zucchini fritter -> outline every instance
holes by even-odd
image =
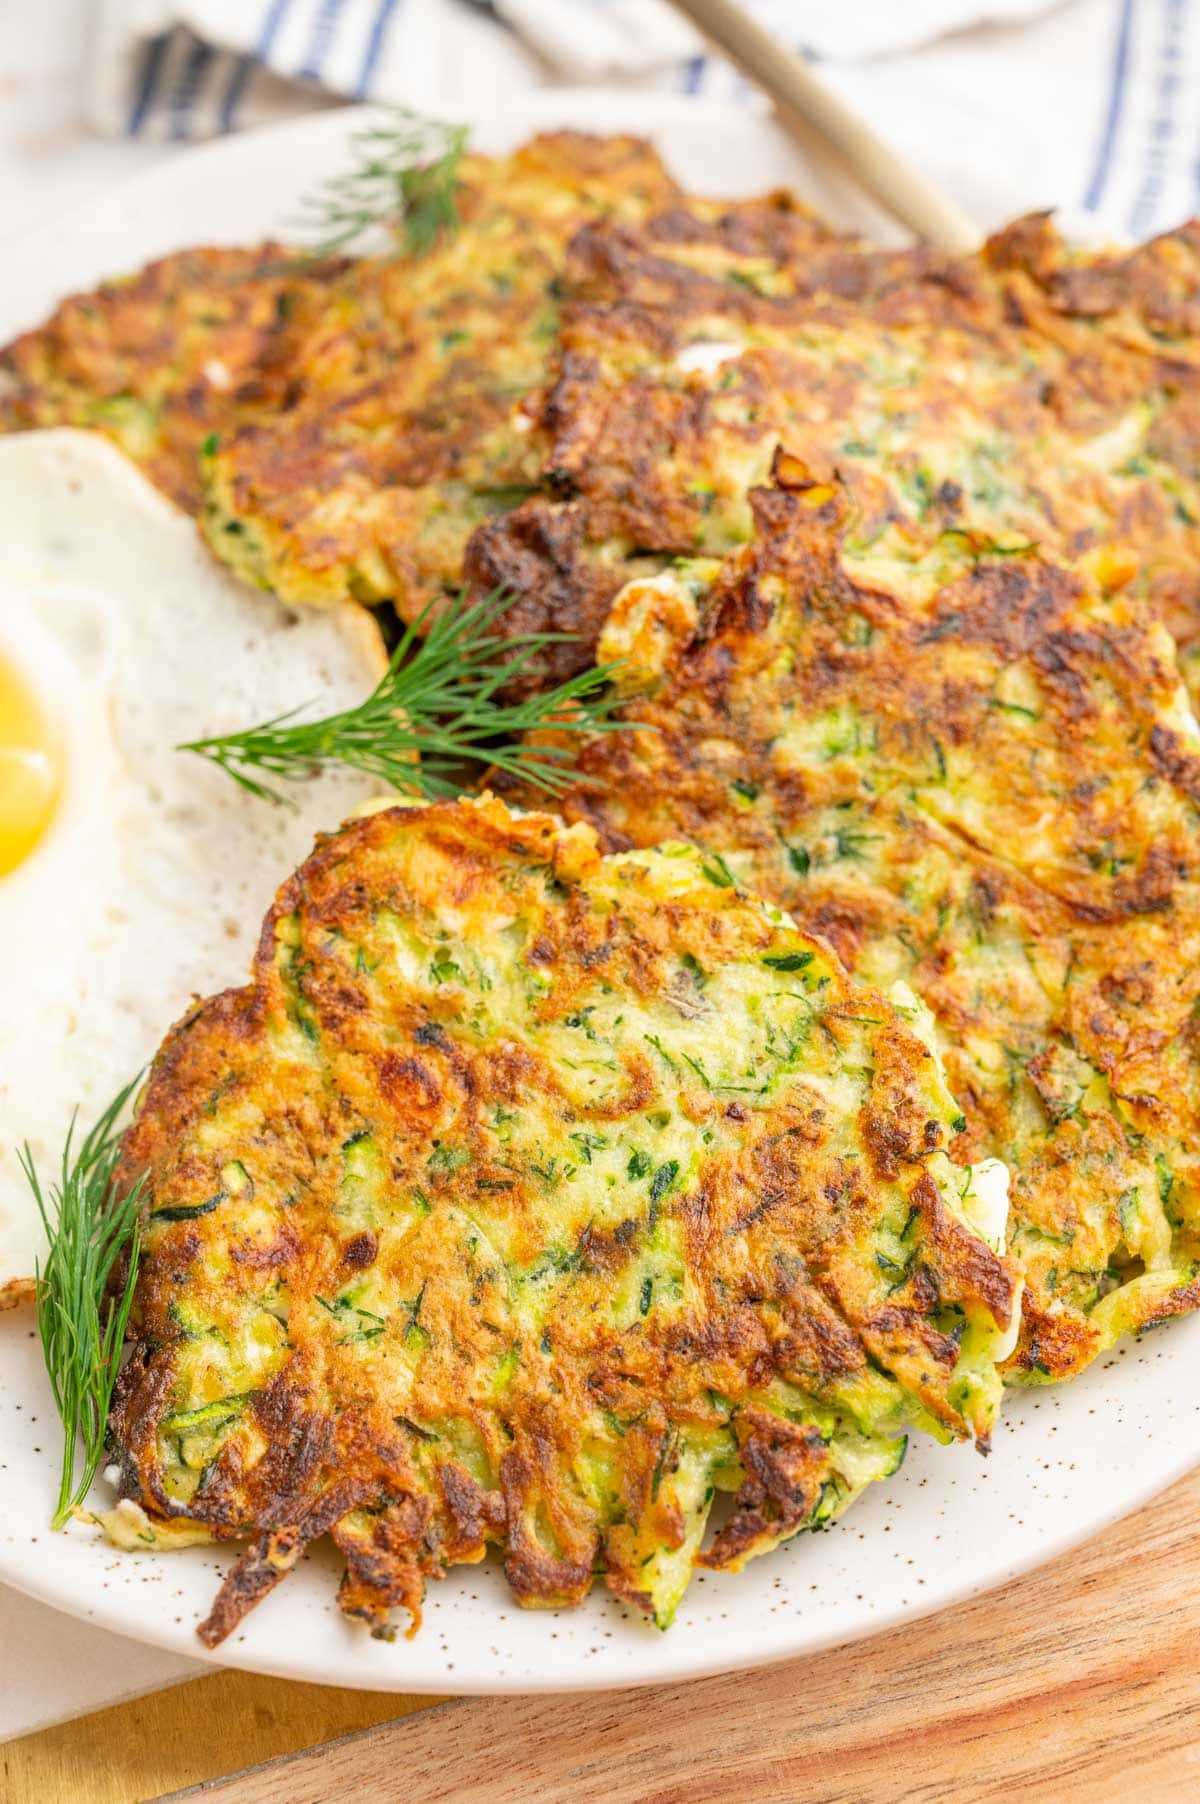
[[[725,555],[751,533],[749,490],[767,480],[777,446],[802,459],[817,476],[849,485],[864,545],[892,524],[902,525],[916,556],[932,549],[943,531],[981,531],[1008,545],[1032,542],[1068,562],[1117,540],[1140,557],[1139,586],[1184,645],[1200,632],[1200,226],[1187,226],[1123,257],[1072,255],[1043,216],[1017,221],[974,257],[956,258],[924,248],[887,252],[814,233],[747,230],[751,209],[683,205],[643,222],[600,222],[580,230],[570,249],[559,374],[544,405],[548,479],[556,491],[477,531],[467,555],[475,579],[573,596],[588,656],[606,596],[670,556]]]
[[[507,157],[467,156],[456,196],[460,223],[423,253],[310,262],[279,245],[183,252],[63,304],[48,324],[0,350],[0,431],[59,424],[99,427],[111,435],[176,500],[198,514],[215,551],[246,579],[291,603],[391,600],[411,620],[428,601],[461,585],[463,547],[474,525],[512,506],[536,487],[543,460],[524,401],[545,382],[555,353],[565,248],[580,224],[606,217],[633,220],[670,204],[679,190],[644,140],[558,132],[538,136]]]
[[[306,336],[339,308],[339,289],[352,267],[344,258],[298,267],[281,245],[269,243],[240,249],[197,248],[165,257],[139,272],[64,301],[46,325],[24,334],[0,351],[0,432],[61,425],[100,429],[143,467],[148,477],[184,509],[198,513],[202,502],[200,452],[203,442],[257,412],[276,413],[285,408],[300,373]]]
[[[483,800],[377,811],[329,838],[281,891],[265,925],[251,985],[200,1004],[162,1048],[123,1151],[123,1175],[149,1169],[151,1200],[134,1316],[137,1345],[122,1374],[113,1423],[126,1496],[111,1522],[146,1543],[202,1534],[249,1541],[200,1633],[215,1644],[325,1531],[347,1557],[341,1605],[385,1634],[394,1604],[418,1616],[424,1580],[500,1544],[518,1601],[535,1606],[578,1602],[601,1570],[614,1593],[667,1626],[694,1564],[733,1568],[801,1529],[822,1527],[901,1459],[907,1426],[987,1442],[1001,1388],[996,1362],[1014,1341],[1020,1285],[1002,1254],[1003,1212],[944,1152],[958,1117],[911,997],[898,1009],[848,978],[829,949],[735,886],[723,861],[680,844],[602,859],[590,831]],[[714,1490],[733,1493],[728,1517],[700,1552]]]
[[[850,969],[874,984],[908,983],[933,1012],[949,1081],[967,1118],[956,1157],[1001,1156],[1014,1174],[1012,1252],[1026,1278],[1022,1340],[1013,1368],[1029,1378],[1072,1376],[1120,1335],[1200,1305],[1200,1059],[1195,1010],[1200,987],[1200,736],[1176,670],[1170,635],[1121,590],[1131,562],[1103,552],[1075,572],[965,533],[947,536],[922,558],[897,524],[864,546],[851,496],[780,457],[777,487],[752,496],[757,539],[722,565],[693,562],[622,592],[600,645],[645,689],[630,712],[653,730],[587,742],[580,767],[591,783],[560,804],[619,848],[682,834],[722,848],[732,872],[835,945]]]
[[[429,602],[461,586],[464,545],[476,524],[516,504],[537,487],[544,454],[534,430],[535,404],[556,353],[565,247],[581,223],[607,216],[633,219],[668,202],[677,190],[653,151],[642,140],[561,132],[537,137],[507,158],[465,158],[458,198],[460,224],[424,255],[359,262],[346,285],[342,305],[305,345],[288,408],[228,435],[203,460],[205,500],[202,525],[215,551],[248,579],[295,603],[391,600],[405,619],[414,620]]]

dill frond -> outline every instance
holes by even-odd
[[[44,1193],[27,1143],[17,1155],[37,1205],[50,1247],[46,1259],[37,1269],[36,1313],[45,1364],[64,1434],[60,1486],[52,1526],[61,1529],[89,1490],[104,1456],[107,1420],[136,1281],[140,1250],[139,1208],[145,1184],[144,1174],[123,1197],[113,1197],[111,1188],[123,1131],[117,1125],[136,1084],[137,1078],[116,1096],[75,1152],[76,1117],[72,1119],[63,1148],[59,1180]],[[110,1280],[122,1254],[128,1255],[120,1290],[110,1294]],[[84,1454],[82,1475],[76,1477],[80,1438]]]
[[[295,223],[299,231],[314,241],[306,255],[314,261],[349,249],[372,227],[383,226],[396,232],[411,255],[426,251],[444,231],[456,227],[459,166],[470,134],[467,127],[429,119],[404,107],[381,108],[378,120],[353,135],[350,141],[353,164],[342,174],[328,179],[303,201]]]
[[[493,630],[512,600],[501,593],[438,613],[432,603],[403,635],[378,686],[362,703],[338,714],[315,720],[300,719],[303,707],[275,716],[261,725],[227,735],[196,740],[176,747],[208,758],[254,796],[280,803],[289,799],[265,779],[306,780],[333,763],[364,772],[388,787],[429,798],[460,793],[462,764],[474,763],[518,778],[555,796],[580,780],[573,768],[571,741],[586,733],[636,729],[638,723],[616,717],[620,696],[605,694],[616,666],[593,667],[544,692],[514,702],[501,693],[532,666],[546,647],[571,635],[539,633],[499,638]],[[555,743],[531,743],[523,736],[553,727]]]

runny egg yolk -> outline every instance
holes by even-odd
[[[17,667],[0,652],[0,880],[20,864],[36,845],[52,817],[58,799],[62,774],[61,746],[52,724]]]

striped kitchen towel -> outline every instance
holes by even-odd
[[[1142,238],[1200,210],[1200,0],[860,0],[831,8],[821,0],[746,0],[766,25],[817,62],[827,83],[985,226],[1032,207],[1058,205],[1070,230]],[[577,84],[662,88],[753,106],[763,103],[728,65],[711,55],[666,0],[97,0],[95,42],[89,64],[89,116],[98,130],[150,139],[189,140],[355,98],[400,102],[449,116],[498,107],[522,85]]]

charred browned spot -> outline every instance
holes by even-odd
[[[172,1504],[162,1486],[157,1444],[159,1419],[171,1396],[175,1381],[175,1365],[166,1349],[155,1351],[143,1344],[135,1346],[120,1370],[114,1388],[114,1399],[108,1422],[119,1453],[122,1494],[147,1498],[164,1517],[172,1514]]]
[[[567,633],[571,640],[547,647],[539,662],[517,685],[522,691],[561,681],[592,664],[596,639],[617,584],[595,562],[582,556],[586,517],[576,505],[553,509],[533,500],[509,514],[475,529],[467,545],[463,563],[464,575],[475,595],[504,589],[518,597],[505,614],[505,631],[515,638],[530,633]]]
[[[752,1408],[741,1413],[736,1425],[740,1457],[746,1474],[735,1496],[732,1516],[715,1538],[710,1548],[698,1556],[697,1563],[710,1569],[737,1568],[764,1538],[779,1540],[799,1529],[819,1502],[821,1481],[830,1471],[828,1450],[816,1428],[784,1422]]]
[[[284,1225],[268,1240],[262,1243],[251,1239],[231,1242],[230,1258],[237,1264],[255,1271],[267,1272],[281,1270],[295,1258],[300,1248],[299,1236],[291,1227]]]
[[[1086,1319],[1074,1312],[1054,1311],[1044,1306],[1036,1291],[1027,1288],[1022,1305],[1021,1341],[1005,1367],[1012,1376],[1041,1380],[1065,1380],[1089,1365],[1101,1346],[1101,1335]]]
[[[379,1241],[377,1234],[372,1231],[363,1231],[351,1237],[345,1244],[342,1254],[342,1262],[353,1269],[362,1269],[371,1266],[377,1258]]]
[[[208,1648],[218,1646],[254,1606],[262,1600],[294,1567],[307,1545],[332,1529],[337,1522],[370,1494],[371,1480],[348,1479],[333,1485],[293,1520],[286,1520],[289,1503],[276,1506],[271,1512],[275,1520],[244,1550],[226,1576],[209,1615],[197,1628],[198,1635]]]
[[[379,1092],[396,1114],[402,1117],[412,1112],[433,1116],[440,1111],[444,1098],[438,1078],[425,1062],[415,1056],[389,1051],[379,1060],[377,1081]]]
[[[337,1600],[342,1611],[367,1623],[376,1638],[391,1639],[390,1611],[399,1606],[409,1613],[409,1638],[420,1628],[425,1572],[441,1572],[439,1553],[428,1544],[431,1510],[428,1498],[405,1495],[333,1524],[329,1533],[347,1561]]]
[[[518,1600],[530,1606],[545,1607],[580,1602],[590,1587],[599,1538],[597,1531],[567,1517],[561,1499],[554,1499],[542,1485],[537,1467],[553,1457],[552,1447],[538,1444],[542,1434],[535,1425],[525,1440],[524,1450],[514,1446],[500,1460],[500,1478],[506,1506],[507,1529],[506,1576]]]
[[[1119,875],[1113,886],[1114,907],[1124,914],[1139,915],[1163,912],[1170,908],[1176,883],[1186,874],[1180,871],[1171,847],[1160,843],[1147,848],[1141,858],[1134,873]]]
[[[482,1557],[488,1542],[502,1537],[507,1522],[503,1493],[495,1490],[485,1490],[457,1460],[447,1459],[439,1462],[437,1469],[437,1481],[450,1526],[444,1549],[446,1560],[456,1562],[469,1562]]]
[[[1152,728],[1150,735],[1150,749],[1156,764],[1166,778],[1194,800],[1200,800],[1200,759],[1193,753],[1185,750],[1179,733],[1157,722]]]
[[[983,1308],[1005,1327],[1011,1320],[1016,1272],[1013,1262],[996,1254],[975,1234],[949,1214],[933,1181],[924,1172],[909,1193],[914,1206],[920,1209],[919,1243],[922,1256],[936,1274],[938,1292],[942,1300],[956,1302],[974,1311]]]

